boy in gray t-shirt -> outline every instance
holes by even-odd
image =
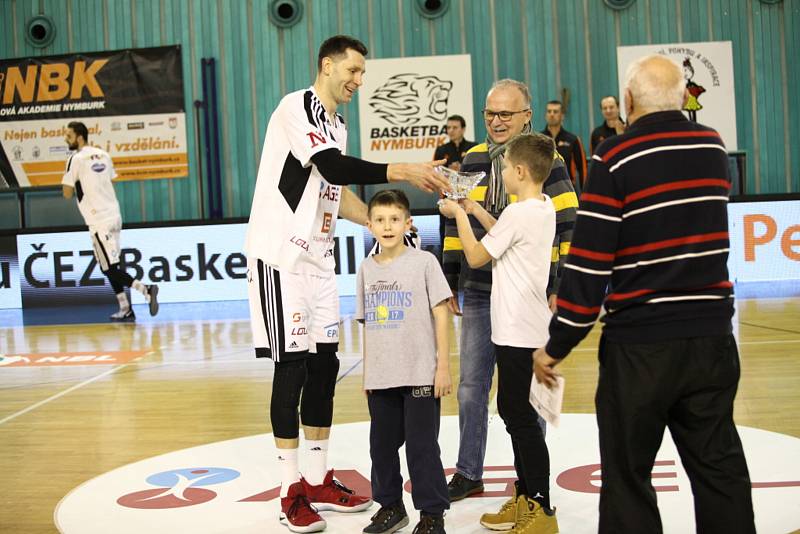
[[[356,319],[364,324],[364,382],[371,419],[370,442],[372,494],[381,507],[362,532],[367,534],[393,532],[409,523],[402,499],[403,490],[398,451],[405,441],[414,507],[422,512],[414,532],[441,534],[445,533],[443,512],[450,507],[438,442],[440,397],[452,393],[449,368],[448,315],[447,301],[452,293],[436,258],[430,253],[406,246],[403,237],[411,226],[409,203],[404,193],[398,190],[383,190],[373,196],[368,205],[368,226],[380,245],[380,253],[363,260],[358,273]]]

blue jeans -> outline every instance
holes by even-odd
[[[491,338],[490,293],[478,290],[465,289],[463,295],[460,348],[460,380],[457,393],[459,405],[459,423],[460,433],[459,452],[456,467],[458,473],[471,480],[482,480],[488,432],[488,402],[496,360],[495,350]],[[539,423],[544,433],[545,421],[539,416]],[[529,402],[526,397],[519,402]]]

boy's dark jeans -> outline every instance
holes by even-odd
[[[403,489],[403,480],[400,469],[399,449],[405,441],[407,463],[412,483],[412,500],[416,509],[431,514],[440,514],[450,507],[446,481],[440,457],[438,438],[440,411],[440,400],[433,397],[433,386],[413,386],[370,391],[368,395],[368,405],[371,418],[370,435],[370,453],[372,462],[371,479],[373,499],[383,507],[402,499]]]
[[[532,348],[524,348],[495,345],[498,370],[498,387],[497,400],[498,412],[504,422],[512,442],[515,466],[519,482],[519,492],[530,497],[541,496],[540,502],[549,508],[549,476],[550,462],[544,434],[539,423],[539,416],[528,400],[533,377]]]

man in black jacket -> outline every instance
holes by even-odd
[[[558,100],[552,100],[546,104],[546,117],[547,127],[540,132],[554,139],[557,150],[563,159],[575,190],[578,195],[582,191],[587,174],[587,166],[586,157],[579,137],[563,128],[564,115],[562,102]]]
[[[446,166],[454,170],[459,170],[464,157],[469,150],[477,144],[475,142],[469,141],[464,138],[466,123],[465,119],[459,115],[453,115],[447,118],[447,134],[450,141],[436,148],[433,160],[437,161],[444,159],[446,160]]]

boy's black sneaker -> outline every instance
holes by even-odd
[[[422,513],[419,522],[415,527],[412,534],[446,534],[444,527],[444,520],[443,515],[433,515]]]
[[[362,530],[363,534],[390,534],[408,525],[409,519],[402,501],[397,502],[379,509],[371,518],[371,523]]]
[[[474,494],[481,493],[484,491],[484,485],[482,480],[473,481],[456,472],[448,484],[448,493],[450,502],[456,502]]]

